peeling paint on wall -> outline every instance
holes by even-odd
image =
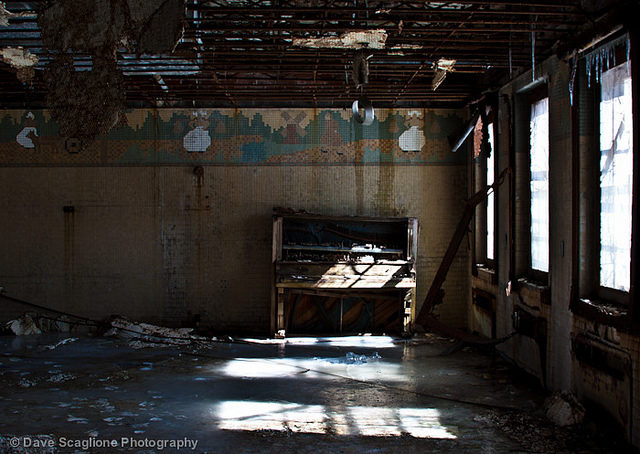
[[[399,139],[399,144],[400,148],[404,151],[410,151],[419,152],[425,144],[425,139],[424,132],[416,126],[411,126],[411,128],[402,133]]]
[[[10,110],[0,111],[0,166],[31,165],[223,165],[356,165],[443,165],[464,163],[464,154],[451,154],[447,136],[460,129],[465,114],[457,110],[434,110],[380,109],[373,124],[366,127],[356,123],[344,109],[267,109],[224,109],[195,111],[165,109],[159,110],[141,109],[126,112],[112,130],[76,153],[69,153],[65,146],[65,139],[59,135],[60,127],[46,111],[35,111],[35,118],[28,118],[26,111]],[[25,147],[39,152],[30,152]]]
[[[187,151],[192,152],[198,152],[202,153],[206,151],[211,144],[211,138],[208,131],[204,130],[202,126],[198,126],[193,130],[186,134],[183,141],[184,147]]]
[[[25,148],[35,148],[35,144],[30,136],[32,134],[37,137],[37,129],[34,127],[28,127],[23,128],[20,132],[16,137],[16,142],[23,146]]]

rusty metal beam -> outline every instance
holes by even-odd
[[[442,302],[442,286],[461,243],[468,231],[469,223],[473,217],[476,206],[484,201],[487,197],[490,190],[496,188],[504,182],[507,175],[511,173],[511,169],[506,167],[500,174],[493,184],[486,187],[477,192],[470,198],[466,201],[463,213],[450,242],[446,252],[435,275],[424,302],[416,319],[416,323],[427,327],[432,318],[431,313],[435,305]]]

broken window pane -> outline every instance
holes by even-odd
[[[548,98],[544,98],[531,105],[530,136],[530,166],[531,178],[530,182],[531,204],[531,268],[539,271],[548,272],[549,262],[549,162],[549,131]]]
[[[487,259],[492,260],[494,259],[494,191],[492,190],[489,194],[487,200]],[[487,185],[492,185],[494,182],[494,158],[495,154],[494,143],[494,139],[493,122],[487,125],[488,135],[488,140],[490,147],[490,153],[486,160],[487,166]]]
[[[632,147],[632,108],[630,68],[628,62],[602,73],[601,82],[600,127],[600,286],[628,291],[630,286],[630,271],[631,249],[633,156]]]

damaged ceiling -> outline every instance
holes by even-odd
[[[85,0],[0,2],[0,102],[5,107],[40,106],[64,103],[74,90],[56,85],[66,80],[76,84],[77,99],[68,112],[79,111],[84,103],[79,95],[92,97],[89,105],[107,105],[116,110],[123,103],[133,106],[181,107],[190,106],[218,107],[271,106],[349,107],[362,91],[377,107],[460,107],[530,67],[533,59],[540,61],[553,53],[569,52],[567,41],[598,29],[597,19],[619,2],[531,0],[526,2],[468,0],[429,2],[360,0],[268,1],[245,0]],[[353,79],[353,60],[364,49],[367,53],[368,73],[366,85]],[[102,87],[104,82],[110,85],[95,96],[89,93]],[[107,123],[115,120],[109,111]],[[79,137],[83,131],[69,131]],[[77,75],[87,71],[96,75]],[[65,76],[56,82],[57,73]]]

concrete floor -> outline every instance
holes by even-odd
[[[559,429],[544,421],[541,409],[543,394],[515,376],[511,368],[498,358],[466,348],[456,349],[453,341],[430,335],[409,341],[377,336],[333,338],[298,338],[285,341],[252,341],[191,346],[132,349],[125,340],[99,337],[63,337],[51,335],[0,337],[3,354],[0,358],[0,452],[118,452],[281,453],[388,453],[423,452],[456,453],[571,452],[619,452],[626,445],[600,435],[596,437],[585,434],[603,431],[593,425],[578,429]],[[107,442],[118,445],[102,448]]]

